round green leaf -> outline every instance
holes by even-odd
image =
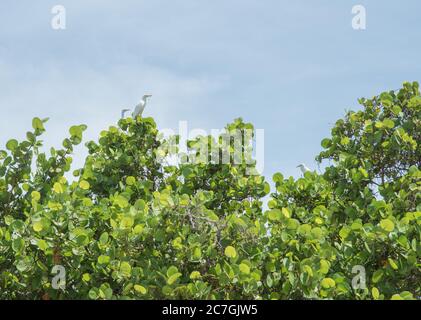
[[[382,219],[380,223],[381,228],[388,232],[392,232],[394,230],[395,226],[393,222],[389,219]]]
[[[102,265],[105,265],[109,263],[110,261],[110,257],[105,255],[100,255],[98,258],[98,263]]]
[[[328,289],[333,288],[336,286],[336,282],[331,278],[325,278],[321,281],[321,285],[324,289]]]
[[[193,271],[190,275],[190,279],[194,280],[197,279],[201,278],[201,276],[200,272],[196,271]]]
[[[225,255],[230,258],[235,258],[237,255],[237,253],[235,248],[231,246],[227,246],[225,249]]]
[[[34,118],[32,121],[32,126],[34,130],[44,130],[44,125],[41,119],[37,118]]]
[[[131,265],[127,262],[122,262],[120,265],[120,272],[124,275],[122,276],[129,277],[131,276],[131,274],[132,269]]]
[[[250,268],[247,264],[243,263],[242,262],[239,266],[240,271],[245,274],[249,274],[250,272]]]
[[[268,212],[268,216],[269,220],[273,221],[277,221],[281,220],[282,214],[282,212],[278,209],[273,209]]]
[[[6,148],[11,151],[13,152],[18,146],[18,144],[19,144],[17,140],[13,139],[9,140],[6,144]]]
[[[81,182],[80,180],[79,187],[84,190],[89,190],[90,186],[89,182],[88,182],[84,180],[82,180]]]

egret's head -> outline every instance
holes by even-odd
[[[146,94],[143,96],[143,100],[145,100],[145,101],[149,98],[153,96],[150,94]]]
[[[129,109],[122,109],[121,112],[121,118],[125,118],[125,114],[131,110]]]
[[[298,168],[302,168],[301,169],[305,168],[305,165],[304,164],[300,164],[296,167]]]

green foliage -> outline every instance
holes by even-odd
[[[86,125],[72,126],[61,150],[51,149],[49,155],[40,151],[45,120],[35,118],[25,141],[10,140],[0,152],[0,299],[337,299],[413,299],[420,296],[421,153],[420,142],[421,99],[417,83],[405,83],[401,91],[384,93],[370,100],[360,99],[363,110],[349,113],[335,124],[331,137],[322,141],[323,150],[316,160],[329,162],[322,175],[309,172],[299,179],[285,178],[279,172],[273,176],[275,187],[268,202],[268,210],[263,210],[263,198],[269,194],[269,185],[261,175],[249,175],[254,166],[245,156],[252,144],[253,135],[244,134],[254,127],[238,119],[226,127],[227,133],[217,137],[200,137],[188,142],[190,149],[183,162],[173,166],[161,160],[170,154],[167,140],[161,140],[152,118],[124,119],[100,134],[99,141],[86,143],[89,153],[84,167],[73,172],[74,181],[68,180],[74,146],[81,143]],[[52,269],[57,264],[66,268],[65,290],[52,288]],[[354,266],[364,266],[367,275],[365,289],[353,288]],[[232,153],[236,140],[226,134],[242,133],[241,155]],[[230,162],[207,161],[221,156],[229,152]]]

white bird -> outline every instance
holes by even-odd
[[[135,108],[135,109],[132,114],[133,119],[135,119],[139,116],[141,116],[145,108],[147,103],[147,99],[153,96],[150,94],[145,94],[140,102]]]
[[[304,175],[307,171],[308,172],[312,171],[304,164],[301,164],[297,166],[298,169],[299,167],[301,171]]]
[[[125,117],[125,113],[131,110],[129,109],[122,109],[121,114],[121,119],[124,119]]]

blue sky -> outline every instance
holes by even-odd
[[[330,133],[331,125],[349,109],[358,109],[357,98],[370,97],[385,90],[398,89],[403,81],[421,80],[421,20],[419,16],[421,5],[419,0],[392,1],[274,0],[126,0],[121,1],[101,0],[21,1],[1,0],[0,8],[0,147],[10,138],[22,138],[31,127],[31,119],[36,116],[50,118],[44,140],[47,146],[60,145],[70,125],[84,123],[89,126],[85,140],[95,139],[100,131],[118,120],[121,107],[133,107],[146,91],[154,95],[144,115],[155,117],[160,128],[177,128],[179,120],[188,120],[189,128],[218,129],[239,116],[265,131],[265,175],[270,176],[276,171],[295,176],[299,175],[296,165],[302,162],[315,169],[314,157],[321,150],[320,141]],[[351,28],[352,6],[363,4],[367,10],[367,30],[357,32]],[[51,8],[58,3],[66,7],[66,30],[52,30],[51,25]],[[76,166],[82,165],[83,146],[76,150]]]

